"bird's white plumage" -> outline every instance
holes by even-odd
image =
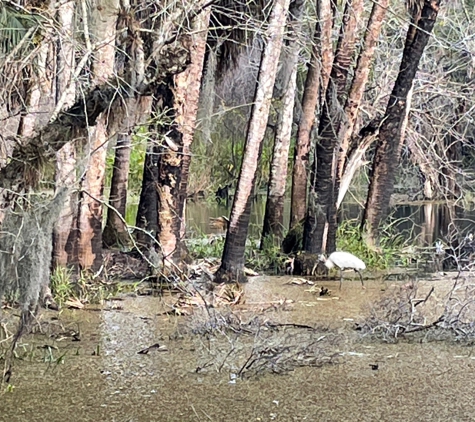
[[[348,252],[341,251],[337,251],[330,254],[328,258],[325,257],[325,255],[320,255],[319,260],[323,262],[328,269],[333,269],[336,265],[340,270],[340,290],[342,283],[343,277],[342,272],[347,269],[352,269],[358,273],[363,289],[365,288],[362,276],[360,271],[366,269],[365,263],[360,259],[352,254]]]
[[[352,254],[348,252],[341,251],[337,251],[329,255],[325,262],[325,266],[330,269],[336,266],[341,269],[344,270],[344,269],[365,270],[366,266],[364,262],[360,259]]]

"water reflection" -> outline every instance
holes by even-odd
[[[433,245],[437,239],[451,240],[455,237],[463,236],[467,233],[475,231],[475,210],[466,210],[453,204],[430,202],[416,205],[406,204],[393,207],[391,215],[393,227],[407,239],[415,240],[420,246]],[[210,226],[210,220],[222,216],[229,216],[231,210],[217,203],[191,202],[187,204],[187,215],[188,227],[192,232],[207,234],[216,233],[216,229]],[[260,196],[252,203],[251,220],[249,232],[251,236],[259,237],[261,233],[265,209],[265,197]],[[344,203],[341,208],[340,220],[357,219],[361,219],[362,208],[359,204],[351,203]],[[284,218],[286,228],[288,228],[290,217],[290,202],[285,201]]]
[[[421,204],[405,204],[393,206],[391,215],[392,225],[405,239],[414,240],[421,246],[433,245],[439,239],[449,242],[470,232],[475,232],[475,210],[469,210],[456,206],[452,203],[428,202]],[[215,234],[223,232],[212,224],[212,220],[222,216],[229,217],[231,206],[227,207],[214,201],[204,202],[195,202],[189,201],[186,208],[187,228],[189,235]],[[260,238],[265,210],[266,196],[258,196],[252,203],[251,217],[249,231],[251,237]],[[363,211],[361,205],[354,203],[342,203],[339,221],[351,219],[359,220]],[[128,206],[126,219],[129,224],[134,225],[137,208],[137,204],[132,204]],[[284,207],[284,226],[288,228],[290,217],[290,202],[286,201]]]

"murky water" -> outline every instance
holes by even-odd
[[[420,246],[433,245],[437,239],[453,240],[453,236],[464,236],[467,232],[475,232],[475,210],[470,210],[443,203],[427,203],[420,204],[396,205],[392,210],[393,227],[406,238],[417,242]],[[190,232],[208,234],[216,232],[210,224],[211,219],[223,216],[229,216],[231,209],[215,203],[188,202],[187,207],[187,223]],[[257,238],[261,235],[265,210],[265,196],[259,196],[253,201],[249,231],[250,235]],[[353,219],[359,219],[362,209],[360,205],[349,203],[343,203],[340,218],[344,220]],[[290,217],[290,204],[287,200],[284,211],[284,221],[287,228]]]
[[[43,320],[50,321],[51,329],[44,329],[46,334],[24,339],[19,351],[34,351],[36,356],[16,361],[12,392],[0,394],[0,421],[11,421],[305,421],[469,421],[474,419],[475,405],[472,398],[475,385],[475,363],[472,348],[440,342],[416,344],[401,343],[392,345],[362,340],[353,329],[354,320],[366,315],[371,305],[389,285],[379,280],[367,280],[367,290],[362,290],[358,280],[345,280],[342,290],[338,291],[336,282],[329,281],[322,284],[334,290],[334,296],[321,298],[310,291],[310,286],[286,284],[288,277],[255,277],[245,287],[246,302],[234,311],[244,317],[257,314],[279,323],[295,323],[326,327],[342,340],[331,346],[339,356],[338,364],[298,368],[284,375],[267,374],[230,383],[230,373],[245,363],[245,356],[227,354],[235,362],[227,362],[225,352],[234,345],[232,335],[227,342],[216,344],[212,337],[187,334],[187,327],[197,322],[194,318],[163,315],[174,298],[130,297],[120,302],[108,302],[103,310],[66,311],[59,313],[43,313]],[[81,342],[74,341],[71,337],[56,339],[48,337],[60,323],[73,330],[80,330]],[[64,354],[63,363],[43,363],[39,357],[45,356],[44,349],[35,348],[46,344],[59,347],[52,352],[55,358]],[[157,343],[166,348],[141,355],[136,352]],[[224,356],[223,365],[204,365],[218,356]],[[275,306],[284,299],[293,301],[285,306]],[[250,351],[256,339],[251,337],[247,340]],[[379,365],[377,370],[371,369],[373,364]]]

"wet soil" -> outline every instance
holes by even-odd
[[[378,280],[366,281],[367,289],[363,291],[357,278],[344,281],[342,290],[338,292],[338,282],[330,281],[318,284],[333,290],[332,296],[317,296],[308,285],[288,285],[289,277],[254,277],[245,287],[245,304],[238,305],[236,311],[243,316],[262,314],[268,319],[282,324],[293,323],[324,327],[341,338],[330,352],[339,354],[338,363],[298,368],[283,375],[268,373],[246,379],[230,380],[245,359],[245,354],[235,356],[236,361],[226,362],[226,355],[213,337],[192,335],[186,327],[197,323],[196,318],[164,315],[174,297],[125,297],[123,301],[106,302],[104,309],[43,313],[44,333],[23,339],[18,351],[23,360],[16,360],[12,392],[0,393],[0,421],[303,421],[475,421],[475,405],[472,398],[475,385],[475,356],[471,347],[440,342],[387,344],[362,338],[354,329],[354,322],[367,314],[372,305],[391,285]],[[51,334],[57,331],[60,323],[64,333],[68,330],[80,332],[80,339],[68,336],[52,338]],[[141,355],[137,352],[157,343],[162,347]],[[214,359],[222,359],[223,365],[205,365]],[[49,352],[45,345],[58,347]],[[282,305],[284,298],[293,302]]]

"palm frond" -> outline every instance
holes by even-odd
[[[38,27],[43,19],[40,15],[17,10],[14,8],[7,5],[0,5],[0,56],[5,56],[12,52],[20,43],[27,34],[31,34],[30,29]]]

